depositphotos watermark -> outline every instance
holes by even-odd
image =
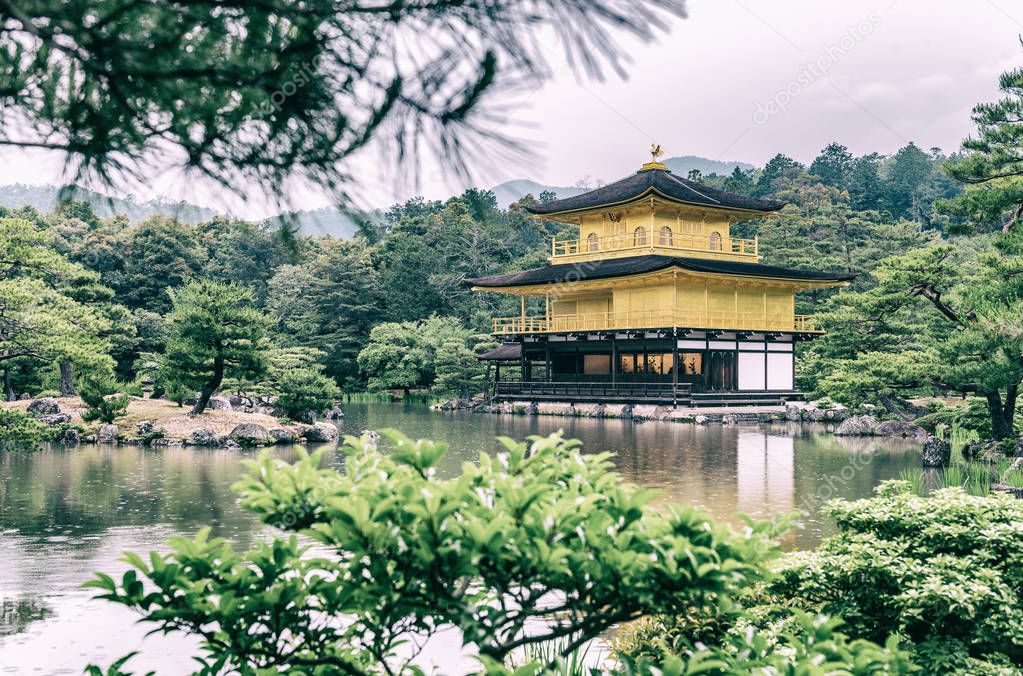
[[[882,25],[883,18],[875,12],[871,12],[868,16],[855,25],[848,28],[846,33],[835,43],[826,43],[822,45],[820,53],[814,58],[804,63],[796,77],[791,80],[766,101],[758,102],[752,117],[755,125],[763,125],[774,115],[785,112],[796,97],[819,81],[829,76],[831,69],[841,60]]]

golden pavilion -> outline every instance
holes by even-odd
[[[631,176],[582,194],[527,207],[534,217],[578,226],[577,239],[552,241],[548,266],[511,274],[468,279],[474,290],[520,296],[518,316],[494,319],[493,333],[506,344],[481,358],[520,364],[517,380],[496,382],[496,397],[504,399],[615,402],[660,402],[681,405],[774,404],[799,395],[794,389],[795,343],[824,333],[813,317],[795,314],[795,292],[847,284],[854,274],[798,270],[762,264],[757,240],[731,237],[732,224],[777,212],[784,204],[726,192],[675,175],[655,158]],[[528,297],[539,297],[528,304],[543,306],[542,314],[527,314]]]

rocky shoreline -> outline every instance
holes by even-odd
[[[260,405],[241,400],[236,408],[228,397],[214,398],[208,411],[194,417],[185,409],[163,400],[134,398],[128,407],[128,414],[116,424],[85,423],[81,417],[83,407],[77,398],[56,399],[51,396],[9,405],[23,410],[39,422],[54,429],[53,442],[68,445],[91,443],[106,445],[225,448],[231,449],[302,443],[328,443],[337,441],[340,435],[338,426],[329,422],[316,421],[314,416],[307,422],[288,421],[273,417],[273,411],[261,410]],[[329,419],[343,418],[343,413],[336,407],[327,414]]]
[[[591,418],[628,419],[635,421],[665,421],[698,424],[752,422],[801,422],[840,423],[854,417],[852,411],[839,405],[821,407],[815,402],[791,402],[782,407],[735,406],[725,409],[674,408],[669,406],[633,404],[590,404],[559,402],[517,401],[489,403],[478,397],[471,400],[453,399],[434,405],[432,409],[440,411],[466,410],[476,413],[504,414],[533,416],[538,415]],[[916,436],[913,434],[903,434],[903,429],[890,425],[878,431],[877,436]]]

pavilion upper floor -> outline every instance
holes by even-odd
[[[753,263],[649,255],[554,265],[514,274],[467,280],[475,289],[519,296],[519,314],[494,319],[494,335],[595,332],[673,328],[817,334],[824,332],[813,317],[796,313],[795,292],[844,284],[852,275],[837,273],[817,273],[784,269]]]
[[[527,207],[534,217],[577,225],[578,236],[551,241],[550,262],[555,264],[655,254],[696,258],[757,262],[761,258],[757,238],[733,237],[731,230],[735,223],[770,214],[782,207],[782,203],[730,193],[676,176],[662,164],[653,161],[631,176],[579,195]]]

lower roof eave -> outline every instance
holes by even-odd
[[[757,330],[725,328],[657,327],[653,328],[602,329],[567,331],[512,333],[491,334],[502,340],[520,342],[525,338],[540,338],[552,336],[569,337],[585,337],[593,335],[606,334],[607,336],[625,333],[649,333],[660,332],[675,335],[679,339],[685,339],[688,333],[693,332],[746,335],[765,335],[769,337],[784,336],[790,336],[799,340],[807,340],[825,336],[825,332],[777,330]]]

